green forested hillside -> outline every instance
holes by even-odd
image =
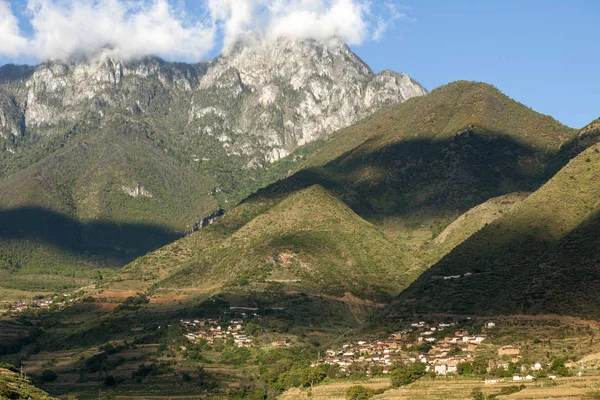
[[[600,300],[597,289],[600,280],[599,269],[598,233],[600,209],[600,144],[596,143],[577,156],[547,183],[506,215],[483,228],[451,252],[425,273],[408,289],[400,295],[391,308],[392,312],[446,312],[475,314],[556,312],[574,315],[598,317]],[[443,279],[450,276],[461,276],[455,279]]]
[[[348,291],[359,297],[380,300],[404,287],[426,267],[478,230],[512,208],[541,184],[562,143],[576,138],[574,131],[511,100],[489,85],[459,81],[437,90],[428,95],[388,109],[336,134],[303,163],[304,167],[291,176],[255,193],[212,226],[137,260],[125,268],[112,284],[122,287],[148,287],[154,284],[154,289],[179,289],[193,287],[242,287],[249,283],[257,284],[278,283],[293,290],[312,291],[339,295]],[[452,225],[449,231],[443,232],[452,221],[477,205],[482,205]]]
[[[547,179],[549,166],[560,164],[555,157],[561,145],[575,139],[575,132],[547,116],[541,115],[510,99],[490,85],[470,82],[456,82],[435,90],[426,96],[412,99],[401,105],[392,107],[339,132],[302,164],[302,169],[293,176],[258,193],[258,196],[271,196],[278,192],[285,192],[319,183],[335,194],[357,213],[387,232],[419,247],[436,236],[452,221],[468,210],[494,197],[516,192],[533,191]]]
[[[21,274],[40,273],[78,275],[76,271],[93,267],[118,267],[139,256],[181,236],[194,222],[217,208],[217,203],[208,191],[215,184],[154,146],[149,137],[152,131],[148,125],[125,116],[114,115],[93,130],[82,134],[68,145],[29,167],[0,180],[0,269]]]
[[[158,285],[164,288],[190,287],[221,283],[228,285],[243,285],[249,282],[267,283],[278,282],[305,291],[341,296],[347,291],[358,297],[382,300],[395,293],[412,281],[419,269],[404,248],[388,238],[375,227],[358,216],[343,203],[320,186],[316,185],[292,194],[233,233],[223,241],[200,252],[195,260]]]
[[[48,400],[56,399],[47,393],[34,386],[29,378],[21,376],[17,373],[0,367],[0,398],[5,399],[15,399]]]
[[[12,275],[1,284],[13,288],[53,290],[70,286],[76,287],[103,274],[90,269],[121,267],[134,259],[181,237],[192,229],[195,223],[219,208],[232,208],[239,199],[257,188],[287,176],[289,170],[320,144],[315,143],[298,150],[292,157],[273,164],[267,168],[243,168],[243,157],[228,157],[222,148],[215,155],[220,162],[198,162],[184,159],[178,149],[184,145],[185,141],[174,147],[165,142],[169,135],[164,135],[154,120],[115,113],[108,116],[101,123],[93,119],[82,125],[74,127],[64,136],[46,138],[37,143],[34,136],[27,137],[10,162],[2,164],[4,177],[0,177],[0,276]],[[41,280],[36,274],[41,274],[50,279]]]

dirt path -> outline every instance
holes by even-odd
[[[545,314],[531,315],[525,314],[503,315],[480,316],[444,313],[432,313],[430,314],[420,314],[416,315],[412,314],[393,314],[394,316],[409,317],[420,317],[443,318],[462,318],[469,317],[478,320],[490,320],[499,319],[531,321],[538,321],[557,320],[562,323],[576,325],[589,326],[592,328],[597,328],[600,326],[598,321],[592,320],[588,320],[577,317],[567,316],[556,314]]]
[[[321,297],[342,302],[353,305],[359,305],[371,307],[382,308],[386,305],[378,303],[372,301],[359,298],[353,295],[349,292],[345,292],[344,297],[338,297],[330,295],[320,294],[313,295],[315,296]]]

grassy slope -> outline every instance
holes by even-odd
[[[600,301],[597,294],[597,285],[600,280],[598,265],[600,254],[598,250],[598,228],[600,221],[600,144],[595,144],[574,159],[546,184],[519,205],[510,213],[487,226],[454,250],[428,271],[400,296],[393,310],[474,313],[562,312],[577,315],[598,316]],[[457,275],[472,272],[474,276],[453,280],[442,280],[442,276]]]
[[[214,183],[154,146],[148,138],[149,126],[116,114],[97,129],[83,135],[66,147],[52,154],[41,161],[0,181],[0,267],[5,270],[26,272],[72,272],[82,268],[120,266],[143,254],[180,237],[193,222],[214,210],[218,204],[207,191]],[[139,184],[151,191],[153,198],[128,196],[123,190],[123,186],[134,188]]]
[[[17,373],[12,372],[6,369],[0,368],[0,398],[15,399],[49,400],[55,399],[45,392],[35,387],[28,378],[23,378]]]
[[[313,186],[290,195],[272,208],[256,217],[222,241],[201,251],[197,259],[159,285],[161,287],[178,287],[201,286],[208,281],[212,283],[238,284],[244,281],[261,283],[270,281],[281,282],[303,290],[342,296],[346,291],[363,298],[384,299],[406,286],[418,272],[402,247],[391,241],[375,227],[358,216],[343,203],[319,186]]]
[[[538,187],[549,161],[562,142],[574,136],[572,131],[550,118],[536,113],[508,98],[489,85],[469,82],[457,82],[438,89],[426,96],[392,107],[339,132],[304,162],[304,169],[289,178],[258,191],[226,215],[217,226],[213,226],[147,256],[126,267],[119,278],[126,285],[148,286],[179,269],[184,268],[160,285],[180,286],[199,285],[210,286],[211,282],[234,283],[235,279],[226,273],[228,269],[243,281],[269,279],[280,253],[285,250],[296,256],[302,253],[309,264],[319,262],[322,271],[333,270],[329,277],[310,280],[320,290],[327,288],[335,274],[351,277],[364,273],[363,259],[349,262],[342,270],[343,260],[360,253],[350,232],[345,238],[338,221],[320,210],[320,201],[336,199],[338,207],[345,204],[359,216],[374,224],[365,229],[374,238],[382,233],[372,230],[377,227],[387,234],[380,239],[392,243],[402,242],[402,249],[415,248],[429,242],[462,213],[494,197]],[[433,242],[433,258],[439,257],[482,226],[468,218],[467,223],[438,249]],[[332,196],[312,199],[314,209],[293,205],[307,197],[289,196],[316,185],[326,188]],[[370,242],[369,258],[384,259],[389,256],[388,247]],[[326,232],[305,230],[307,225],[324,226],[328,224],[336,227]],[[379,285],[379,276],[386,276],[386,264],[377,263],[375,283]],[[298,278],[293,269],[301,271],[301,263],[293,260],[294,268],[287,268],[289,280]],[[505,207],[491,202],[490,220]],[[412,260],[407,263],[417,269],[423,265]],[[249,233],[265,231],[262,237]],[[348,288],[341,284],[338,293]],[[292,210],[303,216],[298,220]],[[287,229],[270,232],[277,227]]]
[[[574,132],[551,118],[537,113],[510,99],[494,88],[486,84],[467,82],[456,82],[435,90],[428,95],[382,111],[337,134],[302,165],[304,169],[289,179],[269,188],[271,192],[292,190],[318,183],[330,190],[360,215],[388,232],[418,246],[438,235],[449,223],[466,211],[492,198],[514,192],[535,190],[543,183],[549,163],[561,145],[574,137]]]
[[[529,196],[529,193],[524,192],[520,193],[513,193],[491,199],[482,204],[471,209],[463,214],[444,229],[424,250],[427,264],[432,264],[484,227],[509,212]]]

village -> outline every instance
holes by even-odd
[[[391,334],[384,340],[361,340],[351,343],[346,343],[336,350],[330,349],[326,351],[326,356],[313,363],[313,367],[325,364],[339,366],[341,371],[348,372],[354,364],[366,366],[370,374],[374,375],[373,370],[385,374],[389,373],[395,364],[422,362],[427,372],[437,375],[452,375],[460,373],[461,364],[474,362],[478,348],[485,342],[489,342],[487,334],[470,335],[468,331],[457,327],[456,322],[431,325],[422,321],[410,324],[407,328]],[[486,367],[486,373],[491,374],[503,372],[503,377],[489,376],[484,379],[486,384],[498,383],[506,379],[517,381],[530,381],[536,379],[534,374],[548,367],[538,362],[531,365],[522,364],[519,346],[497,346],[497,359],[489,361]],[[491,321],[485,323],[485,331],[494,328],[496,324]],[[520,366],[511,375],[508,371],[511,364]],[[556,375],[546,375],[550,379],[555,379]]]
[[[227,341],[232,339],[234,344],[238,347],[250,347],[254,345],[254,340],[251,335],[247,334],[244,329],[244,325],[251,319],[255,321],[260,321],[262,317],[258,314],[254,312],[249,313],[245,312],[241,312],[233,315],[228,319],[211,318],[197,319],[184,319],[180,320],[180,324],[184,327],[187,332],[183,335],[190,341],[196,343],[203,341],[209,344],[213,344],[217,341]],[[281,340],[273,341],[270,345],[274,347],[283,346],[291,346],[291,341],[286,338]]]
[[[62,310],[71,304],[75,301],[73,295],[69,294],[61,294],[63,295],[58,295],[36,298],[32,300],[24,301],[17,301],[9,305],[7,310],[10,315],[14,317],[18,316],[23,313],[30,310],[48,310],[52,309],[58,311]]]

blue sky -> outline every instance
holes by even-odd
[[[592,0],[552,1],[515,0],[495,1],[402,1],[404,5],[411,7],[411,14],[417,21],[399,24],[379,42],[371,42],[354,50],[375,70],[390,68],[407,73],[423,84],[429,90],[449,82],[462,79],[489,82],[511,97],[539,112],[550,115],[567,125],[579,128],[600,117],[600,1]]]
[[[600,0],[555,1],[551,0],[460,1],[372,0],[369,6],[362,0],[278,0],[277,10],[273,10],[273,0],[171,0],[168,7],[161,7],[169,0],[145,0],[147,8],[131,10],[123,0],[28,0],[0,0],[0,63],[29,61],[66,56],[113,40],[123,53],[132,56],[154,53],[169,59],[192,61],[211,57],[244,32],[261,30],[265,35],[279,33],[320,37],[334,31],[349,41],[353,50],[376,71],[388,69],[407,73],[430,90],[446,83],[462,79],[489,82],[511,97],[570,126],[579,128],[600,116]],[[86,1],[93,6],[91,11],[82,6]],[[31,25],[37,25],[37,36]],[[64,6],[70,2],[78,7]],[[37,2],[37,7],[27,8]]]

